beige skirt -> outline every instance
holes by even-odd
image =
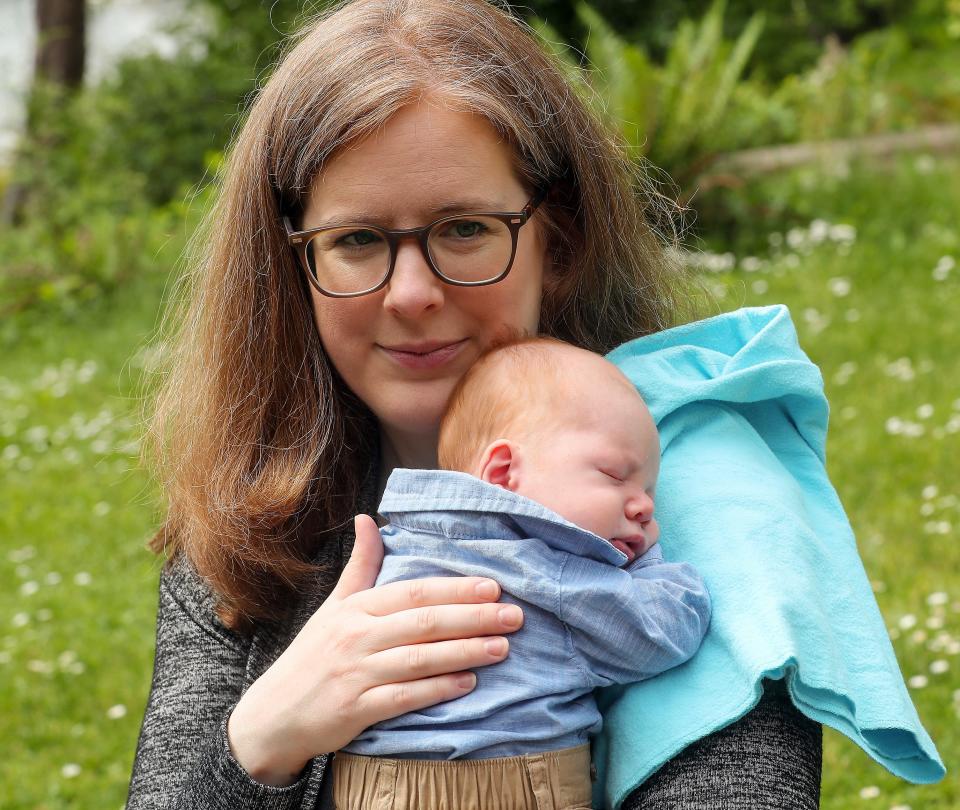
[[[591,810],[590,753],[589,744],[578,747],[521,756],[485,759],[452,760],[393,759],[337,753],[333,759],[334,797],[337,810]]]

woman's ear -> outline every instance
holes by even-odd
[[[497,439],[489,444],[481,456],[478,477],[485,482],[511,490],[515,491],[518,481],[518,466],[519,458],[517,445],[505,439]]]

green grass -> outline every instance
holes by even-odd
[[[960,750],[960,544],[960,468],[960,270],[941,257],[960,259],[960,164],[911,158],[881,171],[856,169],[845,178],[809,170],[769,182],[745,195],[752,218],[733,243],[735,270],[709,273],[709,282],[723,292],[722,309],[779,302],[789,304],[807,353],[822,367],[832,408],[828,466],[856,530],[859,546],[906,677],[925,675],[928,684],[910,692],[949,769],[957,767]],[[144,280],[69,317],[28,314],[0,327],[0,722],[0,806],[11,810],[121,807],[150,675],[158,563],[143,547],[158,518],[156,490],[136,467],[137,409],[135,391],[161,294],[160,281]],[[822,807],[833,810],[852,808],[946,808],[960,805],[960,790],[947,780],[935,786],[912,786],[892,776],[844,737],[826,732]],[[936,660],[948,662],[946,672],[930,671]],[[867,786],[879,790],[877,798],[860,797]],[[833,227],[851,224],[856,234]]]
[[[141,283],[69,321],[49,322],[37,316],[19,318],[15,342],[9,328],[0,366],[0,645],[0,731],[5,754],[0,763],[0,808],[110,808],[122,806],[151,667],[158,563],[143,547],[157,519],[155,496],[146,476],[137,469],[136,351],[152,330],[160,289],[157,283]]]

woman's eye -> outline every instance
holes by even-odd
[[[450,235],[462,239],[469,239],[481,235],[486,228],[481,222],[468,220],[459,220],[452,223],[446,232]]]
[[[337,243],[352,247],[364,247],[379,241],[379,236],[375,232],[368,230],[357,230],[339,238]]]

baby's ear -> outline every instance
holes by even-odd
[[[488,483],[511,490],[516,488],[517,447],[507,439],[497,439],[489,444],[482,454],[479,466],[479,478]]]

